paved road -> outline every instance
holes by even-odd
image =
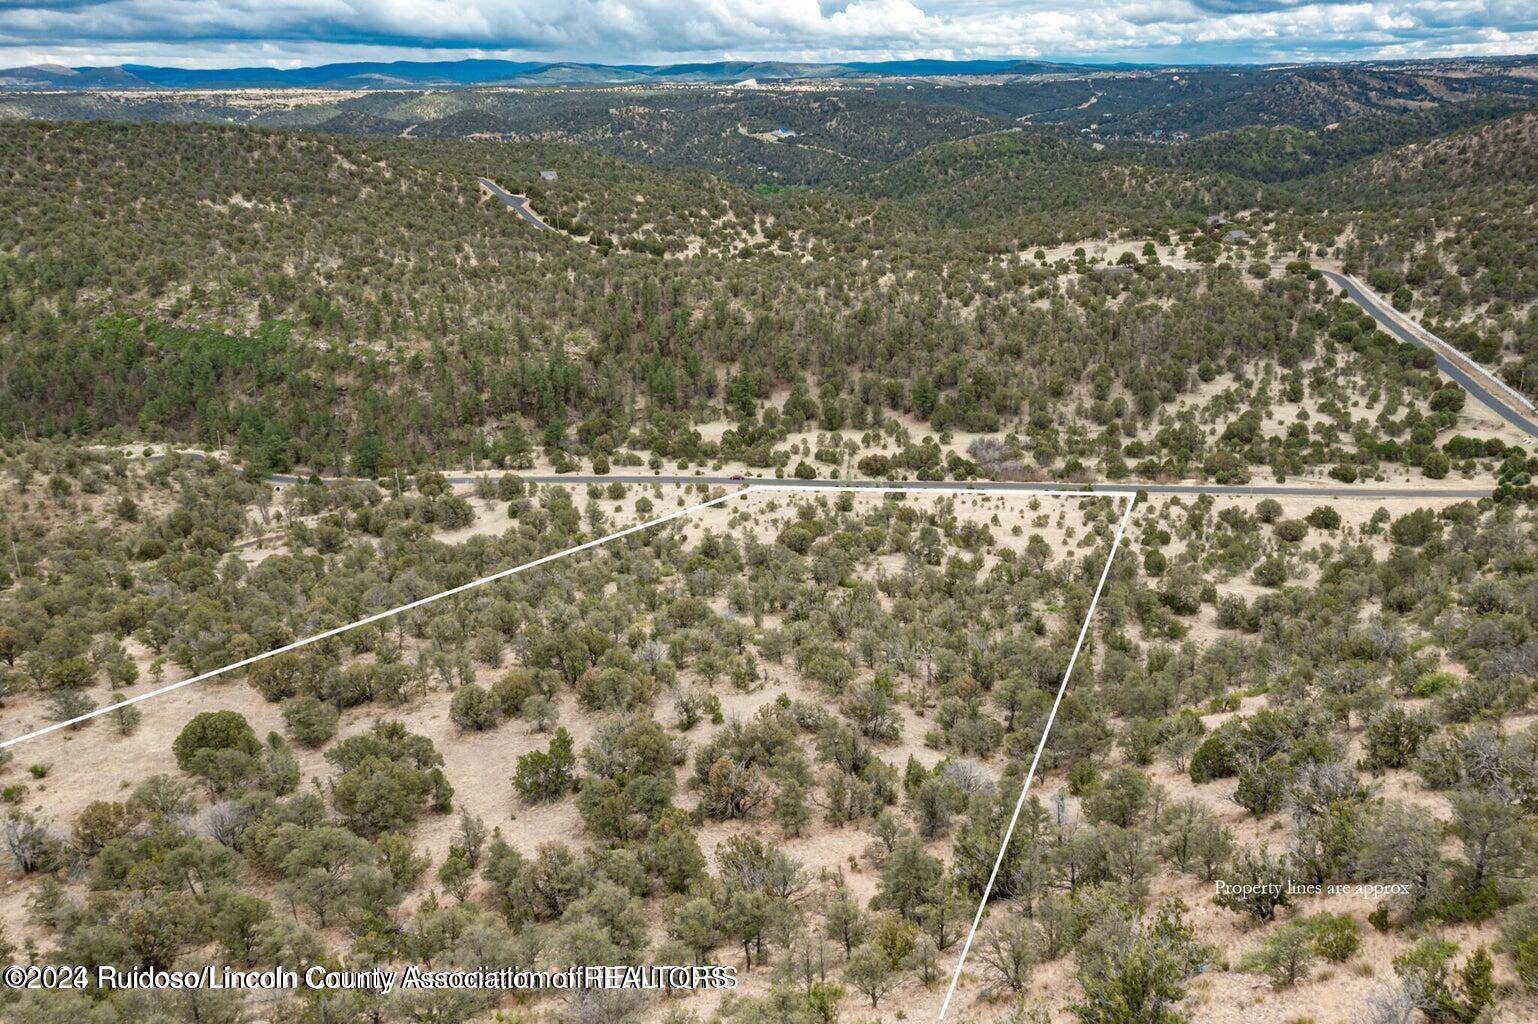
[[[1345,291],[1350,298],[1370,314],[1384,330],[1400,340],[1432,351],[1439,369],[1503,419],[1528,435],[1538,437],[1538,425],[1520,410],[1513,407],[1514,400],[1500,395],[1499,387],[1481,379],[1477,373],[1471,373],[1403,325],[1381,299],[1351,279],[1338,273],[1325,270],[1323,276]]]
[[[1499,386],[1480,379],[1479,373],[1470,373],[1446,355],[1437,346],[1428,344],[1414,332],[1405,327],[1380,298],[1351,279],[1335,271],[1321,270],[1324,277],[1346,292],[1348,296],[1372,316],[1383,329],[1400,340],[1432,351],[1439,368],[1474,397],[1516,428],[1532,437],[1538,437],[1538,425],[1512,399],[1501,396]],[[490,179],[477,178],[482,186],[538,229],[552,229],[528,208],[528,199],[510,193]],[[1276,493],[1295,493],[1290,490]],[[1216,493],[1210,491],[1189,493]]]
[[[1500,396],[1500,387],[1480,379],[1479,373],[1470,373],[1436,347],[1428,344],[1414,332],[1405,327],[1380,298],[1351,279],[1333,271],[1321,270],[1324,277],[1346,292],[1348,296],[1372,316],[1383,329],[1400,340],[1432,351],[1439,368],[1474,397],[1516,428],[1530,436],[1538,437],[1538,425],[1512,399]],[[530,210],[527,198],[511,194],[490,179],[477,178],[482,186],[538,229],[551,230],[549,226]],[[1190,492],[1174,491],[1173,493],[1229,493],[1209,491]],[[1290,489],[1271,493],[1296,493]]]
[[[1488,497],[1491,492],[1488,488],[1373,488],[1346,486],[1270,485],[1168,484],[1096,482],[1082,484],[1053,482],[980,481],[960,482],[907,481],[900,483],[872,480],[808,480],[761,478],[741,480],[718,476],[600,476],[557,475],[553,476],[524,476],[525,481],[550,482],[605,483],[615,481],[630,484],[654,483],[677,484],[699,483],[724,486],[748,483],[773,487],[834,487],[849,486],[874,489],[905,489],[909,490],[969,488],[981,491],[1030,492],[1079,489],[1109,491],[1142,491],[1149,494],[1191,495],[1225,495],[1395,498],[1399,497],[1462,498]],[[466,478],[451,478],[458,482],[471,482]]]
[[[1033,492],[1073,489],[1112,491],[1142,491],[1149,494],[1188,495],[1311,496],[1321,498],[1434,498],[1475,499],[1491,496],[1489,487],[1411,487],[1389,488],[1342,485],[1243,485],[1123,482],[1072,483],[997,481],[909,481],[898,483],[874,480],[788,479],[710,475],[676,475],[620,474],[598,475],[568,474],[559,475],[518,474],[522,480],[536,483],[591,484],[621,483],[634,486],[643,484],[728,486],[804,487],[825,488],[848,487],[915,490],[968,488],[980,491]],[[306,479],[290,474],[274,474],[267,477],[269,483],[291,485]],[[467,475],[448,475],[445,480],[454,485],[471,485],[479,478]],[[332,482],[340,478],[322,478]]]
[[[487,178],[478,178],[479,183],[496,198],[511,208],[525,220],[540,230],[552,230],[549,225],[542,220],[529,209],[527,198],[509,193],[499,185]]]
[[[980,491],[1033,492],[1068,489],[1139,490],[1149,494],[1275,497],[1288,496],[1384,499],[1396,498],[1475,499],[1491,495],[1490,489],[1481,487],[1374,487],[1359,485],[1258,484],[1254,485],[1112,482],[1081,484],[975,481],[965,483],[910,481],[899,484],[874,480],[805,480],[711,475],[581,474],[547,475],[519,475],[535,483],[597,484],[601,483],[730,486],[735,484],[788,487],[830,487],[851,486],[875,489],[946,489],[963,486]],[[1342,289],[1394,337],[1432,351],[1440,369],[1475,397],[1526,434],[1538,437],[1538,426],[1497,398],[1484,384],[1399,323],[1375,296],[1348,278],[1329,270],[1321,273]],[[509,193],[488,179],[480,178],[481,185],[541,230],[549,228],[526,208],[526,200]],[[271,474],[265,480],[276,485],[294,485],[304,478],[291,474]],[[454,485],[474,484],[476,476],[452,475],[445,478]],[[327,482],[349,479],[326,477]]]

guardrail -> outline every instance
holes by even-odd
[[[1341,275],[1366,294],[1373,297],[1384,314],[1415,334],[1438,352],[1468,373],[1496,389],[1505,397],[1515,403],[1515,407],[1530,413],[1538,412],[1538,408],[1533,402],[1511,387],[1499,377],[1458,349],[1437,336],[1420,324],[1394,307],[1391,300],[1385,298],[1354,276]]]

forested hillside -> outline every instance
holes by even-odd
[[[0,132],[0,741],[0,824],[0,958],[31,966],[503,969],[594,964],[730,966],[738,987],[595,991],[0,991],[0,1019],[26,1024],[876,1024],[936,1019],[955,971],[954,1024],[1509,1024],[1538,1018],[1538,532],[1532,423],[1480,387],[1485,369],[1538,396],[1538,127],[1523,61],[1394,67],[1008,70],[973,80],[455,89],[5,94]],[[1033,763],[1038,768],[1011,843],[1003,835]],[[1461,349],[1445,351],[1389,315],[1395,310]]]
[[[1439,333],[1483,361],[1498,367],[1508,382],[1530,394],[1538,383],[1538,257],[1532,244],[1531,217],[1538,195],[1538,115],[1527,111],[1481,126],[1406,145],[1299,185],[1339,223],[1348,209],[1354,225],[1348,256],[1369,271],[1376,288],[1425,319]]]
[[[1334,123],[1319,131],[1288,125],[1277,127],[1248,126],[1163,147],[1146,146],[1130,151],[1153,162],[1186,168],[1222,171],[1244,178],[1270,182],[1288,181],[1333,171],[1400,146],[1428,140],[1487,122],[1501,120],[1530,106],[1523,100],[1491,99],[1447,104],[1407,113],[1371,114]]]
[[[360,139],[175,126],[25,125],[5,130],[8,162],[4,317],[17,349],[4,385],[12,428],[69,436],[143,436],[233,447],[255,467],[376,472],[381,448],[390,466],[503,458],[543,439],[546,451],[585,458],[639,448],[639,458],[743,459],[760,468],[787,465],[775,447],[803,424],[862,432],[908,416],[934,430],[1011,434],[996,462],[1044,472],[1248,476],[1250,464],[1285,474],[1335,467],[1346,478],[1422,462],[1425,451],[1462,430],[1420,355],[1376,334],[1309,276],[1307,243],[1273,272],[1256,243],[1234,242],[1216,214],[1287,199],[1240,178],[1147,168],[1018,131],[928,149],[846,190],[761,196],[697,172],[654,172],[561,147]],[[715,442],[678,440],[677,426],[633,432],[664,414],[737,420],[770,398],[777,414]],[[522,191],[558,231],[537,232],[479,193],[473,176],[487,173]],[[1263,424],[1268,410],[1311,394],[1335,422]],[[1169,406],[1226,371],[1244,397]],[[1120,257],[1084,255],[1076,239],[1134,239]],[[1354,393],[1388,401],[1372,424],[1349,413]],[[1318,374],[1321,357],[1351,372]]]

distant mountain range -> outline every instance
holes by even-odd
[[[782,62],[712,62],[654,66],[468,59],[442,62],[348,62],[293,69],[260,68],[189,69],[132,64],[109,67],[67,67],[59,65],[34,65],[0,70],[0,91],[139,89],[198,89],[299,88],[344,90],[447,88],[500,85],[586,85],[664,83],[731,83],[750,79],[767,81],[892,76],[914,77],[1000,75],[1077,74],[1127,65],[1082,65],[1023,60],[915,60],[834,64]]]

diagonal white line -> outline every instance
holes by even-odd
[[[92,720],[116,709],[150,699],[438,601],[636,533],[758,491],[790,491],[872,493],[889,492],[924,494],[986,495],[1000,492],[964,487],[909,487],[878,484],[806,485],[778,483],[751,483],[740,489],[533,560],[293,642],[271,650],[135,696],[114,704],[0,742],[2,749]],[[943,1020],[950,1004],[1043,753],[1048,738],[1136,502],[1137,492],[1056,489],[1019,492],[1052,496],[1125,498],[1127,503],[1061,683],[1044,728],[943,1003],[938,1020]]]
[[[1018,799],[1016,803],[969,932],[964,944],[937,1019],[943,1021],[953,997],[1012,837],[1025,803],[1051,730],[1110,572],[1116,554],[1130,520],[1137,499],[1134,493],[1129,499],[1117,529],[1111,548],[1077,638],[1072,654],[1046,721]]]
[[[750,483],[739,489],[709,500],[648,520],[582,543],[516,566],[473,580],[414,601],[387,609],[343,626],[337,626],[314,635],[252,656],[218,668],[141,693],[125,700],[66,719],[0,742],[0,750],[64,729],[85,723],[115,710],[168,693],[196,683],[202,683],[224,673],[247,667],[291,651],[296,650],[358,628],[433,603],[496,581],[502,580],[552,562],[608,543],[653,527],[676,520],[736,497],[745,497],[756,490],[767,492],[774,490],[814,490],[818,492],[851,492],[855,494],[870,494],[884,490],[896,490],[905,494],[936,494],[975,495],[999,494],[990,490],[981,490],[976,487],[957,486],[919,487],[889,486],[885,484],[835,484],[831,486],[821,486],[810,484],[780,483]],[[1126,490],[1035,490],[1028,494],[1059,495],[1066,497],[1102,498],[1129,498],[1128,510],[1133,505],[1129,502],[1137,500],[1137,495]],[[1098,589],[1094,598],[1101,598]],[[1083,634],[1079,641],[1083,644]],[[1075,656],[1079,652],[1075,646]]]
[[[753,492],[796,491],[871,493],[890,491],[918,494],[986,495],[998,492],[960,486],[916,487],[873,485],[829,485],[751,482],[740,489],[576,545],[428,596],[319,633],[227,665],[133,696],[122,701],[0,742],[2,749],[89,721],[123,707],[141,702],[218,676],[438,601],[674,520]],[[1135,494],[1125,491],[1044,490],[1021,493],[1091,497],[1126,497],[1135,501]]]
[[[172,683],[82,715],[0,742],[0,750],[87,721],[122,707],[150,699],[318,642],[352,630],[528,570],[694,513],[750,492],[756,488],[747,487],[665,515],[480,578],[423,598],[386,610],[198,675]]]

